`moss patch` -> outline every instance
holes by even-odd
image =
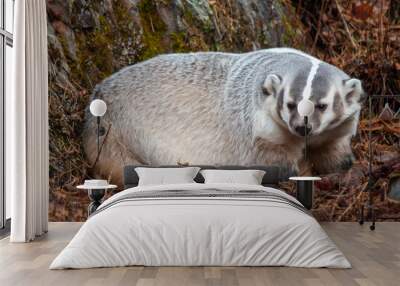
[[[172,50],[175,52],[189,52],[190,50],[186,42],[186,34],[183,32],[175,32],[170,34],[171,41],[172,45]]]
[[[138,7],[143,34],[142,36],[142,40],[144,47],[143,51],[140,57],[140,60],[145,60],[162,53],[166,52],[166,44],[163,38],[167,30],[167,26],[162,20],[158,13],[156,2],[152,0],[143,0],[139,2]]]

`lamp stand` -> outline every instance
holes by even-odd
[[[100,155],[100,137],[105,135],[106,131],[106,129],[105,128],[101,126],[101,118],[100,116],[96,116],[97,128],[96,134],[97,144],[97,157],[101,156]]]
[[[308,162],[308,157],[307,159],[308,154],[307,150],[308,144],[308,136],[307,132],[308,120],[308,116],[304,116],[304,122],[305,140],[304,154],[304,158],[305,162]]]
[[[97,156],[101,155],[99,154],[100,150],[100,116],[97,116],[97,133],[96,131],[97,139]]]
[[[375,221],[376,223],[375,209],[373,204],[372,191],[373,184],[372,169],[372,155],[373,157],[372,145],[372,96],[369,96],[368,99],[368,142],[368,180],[367,189],[368,195],[368,199],[366,204],[362,204],[359,215],[359,223],[360,225],[364,224],[364,219],[371,219],[372,223],[370,226],[370,230],[375,230]],[[365,218],[364,208],[367,208],[367,214]]]

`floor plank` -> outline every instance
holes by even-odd
[[[378,223],[376,231],[372,232],[368,230],[368,225],[360,226],[356,223],[323,223],[322,225],[332,239],[344,253],[352,264],[353,269],[316,269],[276,267],[128,267],[76,270],[62,270],[52,271],[48,270],[49,264],[80,228],[81,223],[50,223],[49,233],[29,244],[10,244],[8,238],[0,240],[0,285],[7,286],[64,285],[68,286],[77,285],[125,285],[148,286],[218,286],[222,285],[231,286],[299,285],[310,286],[327,285],[382,286],[400,285],[398,275],[400,271],[400,223],[392,222]]]

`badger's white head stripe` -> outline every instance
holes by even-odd
[[[312,66],[309,74],[307,80],[306,85],[303,91],[302,98],[305,99],[310,99],[312,94],[312,83],[317,73],[320,63],[320,61],[315,59],[311,58]]]
[[[302,96],[303,99],[310,99],[312,94],[312,83],[317,73],[319,66],[321,62],[320,60],[312,56],[297,50],[289,48],[272,48],[274,49],[269,49],[270,52],[278,53],[282,53],[293,54],[305,57],[311,61],[312,65],[310,72],[307,79],[306,85],[303,91]]]

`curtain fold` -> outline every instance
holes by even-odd
[[[28,242],[47,231],[48,227],[48,131],[48,98],[47,23],[46,4],[45,0],[20,0],[15,2],[14,45],[13,49],[15,62],[13,76],[14,94],[8,99],[10,108],[6,115],[7,128],[8,128],[6,143],[6,163],[9,170],[5,185],[10,188],[12,193],[11,228],[10,242]]]

